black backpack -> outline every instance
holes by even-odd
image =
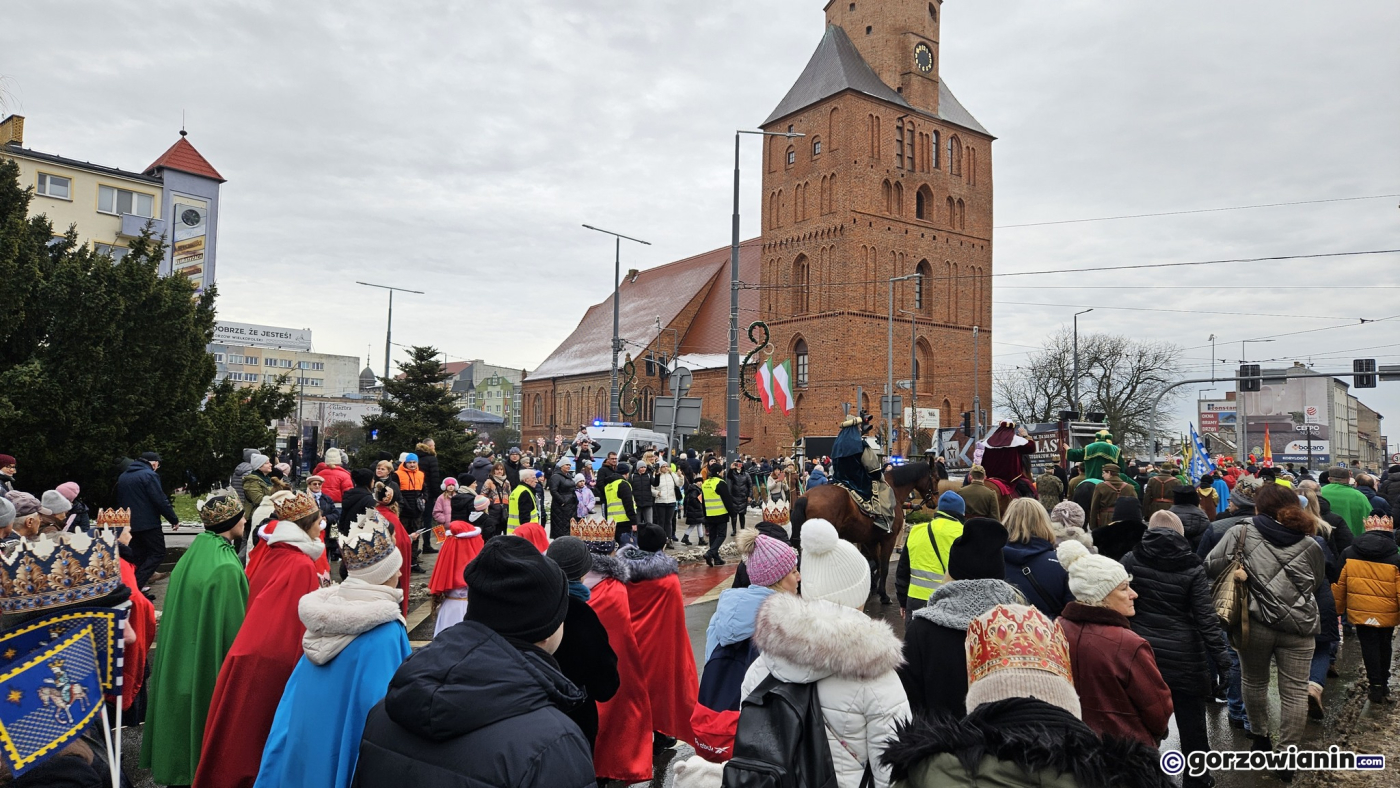
[[[837,781],[815,684],[792,684],[769,676],[742,702],[732,758],[725,764],[722,788],[835,788]]]

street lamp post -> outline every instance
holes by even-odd
[[[922,278],[921,272],[908,275],[889,278],[888,299],[887,352],[887,375],[886,402],[882,408],[885,418],[886,432],[885,448],[887,455],[893,452],[892,422],[895,418],[893,372],[893,344],[894,286],[896,282]]]
[[[911,330],[910,337],[910,389],[911,424],[909,428],[909,447],[907,455],[912,455],[916,452],[915,437],[919,428],[919,421],[917,403],[917,375],[923,371],[918,368],[916,353],[916,319],[919,313],[901,309],[899,313],[910,315]]]
[[[410,290],[401,288],[357,281],[357,284],[388,290],[389,294],[388,315],[386,331],[386,341],[385,362],[383,380],[386,384],[389,376],[392,339],[392,308],[394,291],[416,294],[424,294],[423,291]]]
[[[624,239],[646,245],[652,245],[648,242],[602,229],[583,223],[584,228],[610,235],[615,238],[615,266],[613,304],[613,331],[611,357],[609,422],[618,422],[619,415],[618,359],[621,347],[620,330],[620,303],[619,299],[620,279],[620,241]]]
[[[1079,413],[1079,419],[1084,419],[1080,400],[1079,381],[1079,363],[1077,333],[1077,316],[1095,311],[1091,308],[1073,314],[1073,368],[1072,377],[1073,399],[1071,409]]]
[[[740,183],[740,135],[777,136],[788,138],[805,137],[804,133],[788,132],[770,132],[755,130],[736,130],[734,156],[732,231],[730,258],[730,320],[727,370],[726,455],[728,462],[737,461],[740,434],[739,387],[739,320],[738,316],[740,220],[739,209]]]
[[[1237,431],[1239,460],[1247,461],[1249,455],[1247,413],[1243,393],[1243,381],[1238,381],[1236,388],[1237,414]],[[1241,365],[1245,364],[1245,345],[1249,343],[1263,343],[1276,341],[1272,339],[1247,339],[1241,341]]]

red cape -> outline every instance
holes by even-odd
[[[129,710],[144,683],[147,659],[150,647],[155,638],[157,627],[153,603],[140,590],[137,584],[133,565],[123,559],[120,563],[122,580],[130,590],[132,606],[128,615],[128,624],[135,634],[136,642],[125,649],[123,671],[123,710]]]
[[[595,775],[631,783],[651,780],[653,775],[651,708],[641,655],[632,628],[628,589],[620,581],[607,577],[591,590],[589,603],[607,632],[609,643],[616,654],[620,686],[612,700],[598,703],[599,725],[594,757]]]
[[[245,574],[251,583],[255,571],[261,564],[267,553],[267,543],[261,535],[255,535],[251,544]],[[325,550],[316,560],[315,564],[317,573],[329,578],[329,563]],[[281,521],[271,519],[266,526],[266,533],[272,534],[279,525]],[[323,529],[319,537],[324,547],[326,538],[325,529]],[[293,524],[288,527],[298,527]]]
[[[467,565],[481,550],[485,543],[479,535],[466,538],[450,534],[443,542],[429,582],[429,591],[433,594],[444,594],[451,590],[465,586],[464,571]],[[463,526],[468,524],[455,520],[451,526],[454,534]],[[474,530],[475,526],[468,526],[465,530]]]
[[[320,587],[313,560],[296,547],[285,543],[265,547],[267,554],[249,587],[249,606],[244,622],[220,669],[205,728],[201,756],[193,785],[202,788],[251,788],[256,780],[264,746],[286,683],[303,652],[302,638],[306,630],[297,613],[300,598]]]
[[[411,589],[411,575],[412,553],[411,541],[408,534],[398,516],[391,509],[381,506],[376,508],[379,514],[394,525],[395,531],[395,543],[402,560],[400,582],[400,587],[403,593],[402,606],[402,612],[406,618],[409,611],[409,600]]]
[[[652,709],[652,729],[686,742],[695,740],[690,720],[698,697],[698,677],[693,652],[685,622],[684,605],[678,574],[670,574],[662,578],[628,583],[626,587],[629,599],[633,629],[643,660],[643,667]]]

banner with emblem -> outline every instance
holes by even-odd
[[[1188,475],[1193,485],[1199,484],[1200,478],[1215,469],[1203,446],[1194,424],[1190,424],[1190,439],[1188,459]]]
[[[97,623],[89,621],[69,628],[58,637],[27,653],[20,652],[14,643],[0,641],[0,654],[15,656],[0,672],[0,758],[17,777],[42,764],[83,732],[103,710],[103,655],[99,653]]]

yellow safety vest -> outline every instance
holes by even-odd
[[[510,494],[508,510],[508,517],[506,533],[512,535],[520,524],[520,513],[519,500],[522,494],[530,493],[530,488],[526,485],[522,483],[514,488]]]
[[[619,490],[624,481],[620,478],[610,483],[605,487],[606,503],[605,516],[617,524],[622,524],[630,522],[623,503],[620,499]]]
[[[937,589],[948,580],[946,563],[953,543],[963,532],[963,524],[955,520],[936,514],[934,520],[911,527],[905,548],[910,564],[910,575],[908,593],[909,598],[926,602]]]
[[[722,479],[716,477],[705,480],[702,485],[702,495],[704,500],[706,517],[724,517],[728,516],[727,508],[717,489]]]

